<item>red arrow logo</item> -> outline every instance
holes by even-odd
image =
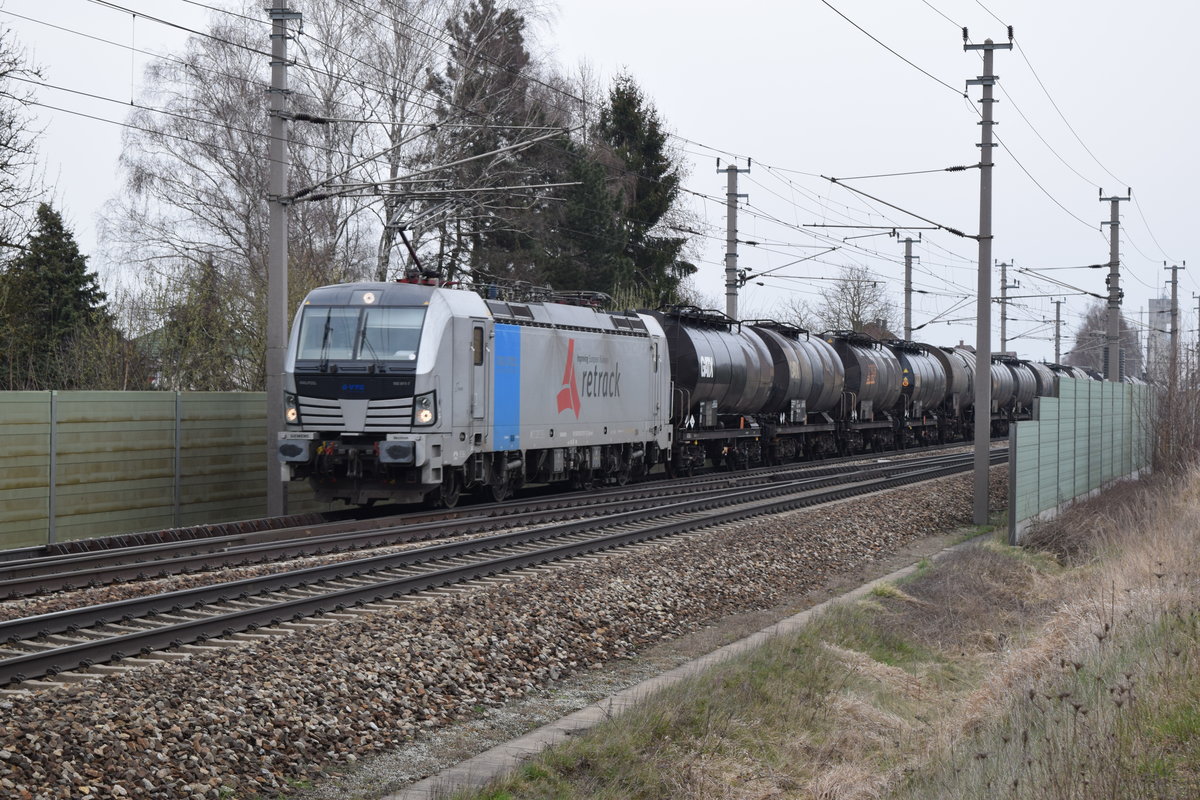
[[[557,407],[559,413],[571,408],[578,420],[581,406],[577,387],[573,356],[574,348],[574,339],[570,339],[569,343],[565,369],[562,381],[562,387],[557,395]]]

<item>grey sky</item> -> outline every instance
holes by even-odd
[[[712,235],[703,240],[698,289],[723,305],[724,176],[716,173],[716,158],[751,157],[755,163],[739,188],[750,196],[740,216],[740,237],[778,245],[741,248],[741,267],[757,274],[816,251],[813,232],[836,239],[866,231],[803,228],[810,223],[924,224],[814,177],[867,175],[977,163],[977,86],[964,101],[965,80],[979,75],[980,57],[963,51],[960,25],[968,26],[972,41],[1007,39],[1005,25],[1013,25],[1020,49],[996,53],[998,134],[1004,145],[995,152],[994,257],[1031,268],[1106,263],[1108,207],[1096,198],[1133,188],[1135,203],[1122,205],[1122,257],[1127,316],[1164,291],[1163,260],[1193,256],[1197,160],[1188,146],[1196,128],[1196,93],[1190,82],[1189,41],[1200,20],[1200,4],[1176,0],[1133,3],[1110,0],[829,0],[844,15],[934,77],[925,76],[867,37],[820,0],[730,3],[562,0],[535,29],[537,44],[566,70],[585,60],[606,78],[623,69],[634,75],[663,116],[691,167],[687,188],[710,199],[693,197],[694,209]],[[145,59],[127,48],[178,49],[187,34],[82,0],[5,0],[1,16],[46,70],[49,83],[125,100],[136,93]],[[105,200],[118,190],[119,126],[41,108],[46,133],[41,148],[47,171],[86,251],[96,255],[94,220]],[[853,182],[861,190],[968,234],[978,229],[978,170]],[[930,292],[914,301],[914,325],[946,311],[975,286],[976,243],[939,231],[923,231],[916,285]],[[883,278],[899,304],[904,245],[886,235],[854,240],[828,256],[782,270],[781,275],[831,277],[843,263],[866,266]],[[765,286],[747,286],[741,301],[744,310],[767,316],[782,298],[814,299],[822,282],[764,279]],[[203,27],[209,12],[178,0],[124,0],[123,6],[191,27]],[[122,106],[43,88],[40,101],[111,120],[124,119]],[[1028,299],[1013,311],[1009,337],[1031,330],[1054,313],[1049,299]],[[1194,341],[1200,276],[1182,272],[1180,291],[1186,342]],[[945,344],[974,340],[973,325],[936,323],[916,338]],[[1047,274],[1093,292],[1104,293],[1104,269],[1057,271]],[[13,17],[15,13],[112,40],[122,46],[106,45]],[[1020,338],[1011,346],[1032,357],[1052,356],[1051,341]],[[1051,285],[1018,273],[1020,295],[1056,291]],[[1063,311],[1072,328],[1089,299],[1070,295]],[[973,300],[949,318],[974,316]]]

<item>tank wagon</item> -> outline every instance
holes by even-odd
[[[838,451],[836,420],[831,415],[841,401],[845,366],[830,345],[799,328],[765,320],[738,322],[716,312],[690,307],[673,307],[654,312],[666,335],[672,383],[672,422],[676,428],[676,443],[672,453],[672,469],[683,474],[708,461],[734,468]]]
[[[886,421],[901,395],[900,363],[893,353],[872,337],[849,331],[835,331],[825,335],[826,341],[830,343],[845,366],[845,386],[840,418],[862,423],[858,430],[875,430]]]
[[[885,346],[893,352],[901,366],[901,418],[904,422],[902,429],[906,444],[929,444],[941,441],[947,441],[944,423],[947,417],[944,409],[954,376],[928,346],[914,342],[901,340],[889,340],[884,342]]]
[[[963,439],[973,419],[973,353],[966,349],[873,338],[844,330],[815,337],[799,328],[767,320],[737,321],[713,311],[681,306],[643,312],[607,312],[581,303],[505,301],[442,285],[401,282],[348,284],[317,288],[306,297],[294,320],[285,366],[285,427],[277,446],[286,479],[308,482],[318,498],[366,505],[378,500],[455,504],[464,490],[502,499],[524,484],[562,482],[579,487],[636,479],[660,463],[673,473],[687,473],[707,463],[732,469],[791,460]],[[994,431],[1029,413],[1034,395],[1054,390],[1054,369],[1002,356],[992,361]]]

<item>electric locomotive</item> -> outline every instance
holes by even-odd
[[[472,291],[414,283],[359,283],[317,288],[306,297],[293,324],[285,368],[285,430],[277,447],[288,480],[309,482],[319,500],[369,504],[377,500],[455,504],[463,490],[479,490],[501,500],[526,482],[569,481],[583,488],[598,480],[624,481],[643,474],[671,449],[669,378],[663,332],[656,318],[631,312],[608,313],[587,306],[486,299]]]

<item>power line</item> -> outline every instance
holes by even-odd
[[[1000,88],[1018,114],[1038,138],[1055,157],[1074,174],[1094,188],[1099,188],[1098,184],[1086,177],[1065,160],[1058,152],[1042,135],[1038,128],[1032,124],[1017,104],[1011,94],[1000,84]]]
[[[1011,148],[1002,140],[998,134],[992,134],[999,144],[1005,148],[1009,155],[1021,170],[1039,189],[1044,194],[1062,210],[1081,224],[1090,229],[1093,229],[1093,225],[1087,222],[1070,210],[1045,188],[1029,171],[1017,157]],[[979,109],[973,109],[976,113],[981,115]]]
[[[941,229],[958,236],[965,238],[977,238],[954,228],[939,223],[908,210],[873,196],[856,188],[843,183],[838,178],[823,176],[827,180],[834,184],[842,186],[850,191],[860,194],[882,204]]]
[[[171,55],[143,49],[135,46],[94,35],[85,32],[14,12],[0,7],[0,13],[75,36],[171,63],[209,75],[237,80],[244,80],[246,75],[237,75]],[[297,89],[292,88],[293,95],[324,103],[324,99]],[[350,106],[334,99],[338,105]]]
[[[1035,79],[1062,120],[1075,138],[1093,160],[1112,178],[1122,185],[1127,185],[1114,175],[1095,155],[1078,134],[1069,122],[1051,95],[1027,56],[1019,41],[1014,39],[1018,51],[1029,68]]]
[[[232,41],[207,32],[197,30],[181,24],[133,10],[106,0],[87,0],[96,5],[125,13],[137,18],[141,18],[195,35],[215,40],[223,43],[267,58],[271,56],[270,52]]]
[[[956,29],[960,29],[962,26],[949,17],[944,13],[934,6],[927,0],[921,0],[924,4],[944,19],[951,23]]]
[[[901,172],[846,177],[838,179],[841,181],[870,179],[890,177],[899,177],[946,172],[957,172],[977,168],[978,164],[968,166],[954,166],[942,168]]]
[[[181,2],[240,19],[269,27],[271,23],[266,19],[258,17],[251,17],[229,9],[215,6],[194,0],[179,0]]]
[[[42,81],[37,81],[10,74],[9,79],[37,86],[132,108],[240,133],[257,138],[270,140],[270,135],[261,131],[242,128],[225,121],[218,121],[147,105],[118,99]],[[353,154],[311,142],[297,142],[301,146],[324,151],[331,154],[353,157]],[[130,124],[131,128],[148,133],[166,135],[163,131]],[[176,138],[195,143],[216,147],[213,143],[180,136]],[[234,152],[239,152],[228,148],[219,148]],[[57,109],[72,113],[65,109]],[[102,119],[97,116],[92,119]]]
[[[917,65],[884,43],[852,20],[834,6],[827,0],[820,1],[861,32],[885,49],[915,69],[959,96],[966,97],[965,93],[958,90]]]
[[[784,172],[804,175],[816,178],[822,178],[817,174],[775,167],[759,162],[768,173],[785,184],[790,188],[803,194],[810,194],[825,209],[829,208],[824,196],[797,183],[786,177],[775,173]],[[975,270],[975,260],[963,256],[942,246],[930,238],[922,241],[922,245],[928,253],[930,247],[935,247],[950,256],[970,265],[970,269]],[[904,226],[890,219],[886,214],[868,209],[868,214],[876,214],[890,223],[892,227],[900,228]],[[863,198],[855,196],[856,200],[866,206]],[[839,215],[848,219],[856,219],[847,215]],[[841,204],[848,212],[851,207]],[[968,268],[966,267],[950,267],[954,268]]]
[[[1135,207],[1136,207],[1143,222],[1149,234],[1162,255],[1169,261],[1177,260],[1169,256],[1159,243],[1148,223],[1140,205],[1136,198],[1131,194],[1131,198]]]

